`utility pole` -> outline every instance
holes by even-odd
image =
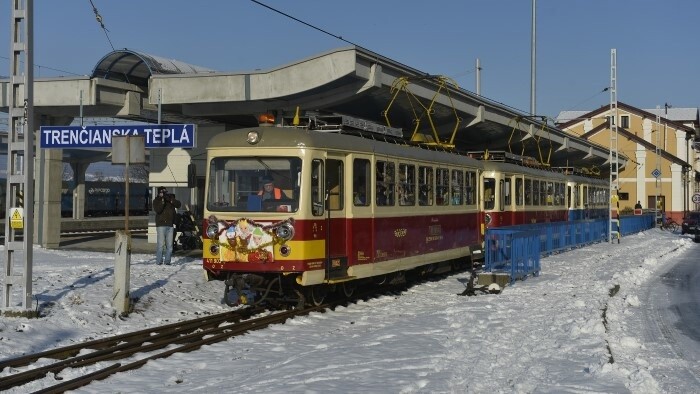
[[[618,114],[617,99],[617,80],[616,57],[616,49],[611,49],[611,72],[610,95],[610,114],[609,118],[610,138],[609,154],[610,170],[610,176],[609,181],[610,185],[609,212],[609,223],[608,227],[609,241],[611,244],[616,237],[619,244],[620,242],[620,226],[618,206],[619,174],[618,138],[617,119]]]
[[[654,174],[655,178],[655,199],[656,219],[659,224],[663,225],[663,217],[660,204],[661,204],[660,196],[661,188],[660,179],[662,175],[660,167],[660,135],[661,131],[660,127],[661,119],[660,110],[660,106],[657,105],[656,126],[655,146],[656,162],[655,170]]]
[[[481,72],[480,61],[478,57],[476,60],[476,93],[477,95],[481,95]]]
[[[32,285],[34,188],[34,131],[33,82],[33,0],[12,0],[10,46],[11,50],[10,69],[10,85],[8,97],[9,117],[7,164],[5,243],[4,253],[5,261],[4,290],[4,301],[3,305],[6,309],[11,306],[10,301],[14,286],[22,286],[24,291],[22,305],[25,310],[30,310],[32,302]],[[23,268],[20,273],[14,265],[19,253],[22,257]]]

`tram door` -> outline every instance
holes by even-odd
[[[348,192],[345,188],[345,174],[344,155],[334,154],[329,153],[326,160],[325,182],[326,194],[326,226],[327,230],[326,235],[326,279],[330,279],[347,277],[348,261],[348,257],[346,251],[346,231],[345,227],[346,221],[345,206],[346,196]]]

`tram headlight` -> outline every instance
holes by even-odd
[[[260,136],[259,132],[255,130],[252,130],[248,132],[247,137],[247,142],[252,145],[253,145],[257,144],[260,140]]]
[[[211,254],[216,255],[219,253],[219,245],[215,244],[213,245],[211,245],[209,249]]]
[[[294,234],[294,229],[292,225],[288,223],[286,223],[281,225],[275,229],[275,233],[277,237],[286,241],[287,241],[293,238]]]
[[[216,225],[209,225],[206,230],[206,234],[209,239],[213,239],[217,236],[218,232],[218,226]]]
[[[291,252],[291,247],[290,247],[287,245],[282,245],[281,247],[280,245],[279,251],[282,256],[285,257],[289,256]]]

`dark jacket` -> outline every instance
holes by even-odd
[[[176,214],[176,208],[180,208],[181,203],[173,197],[170,200],[166,197],[161,197],[159,196],[154,199],[152,204],[154,212],[156,213],[156,227],[165,226],[173,226]]]

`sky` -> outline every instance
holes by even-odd
[[[384,295],[324,313],[315,313],[192,352],[149,362],[140,369],[118,374],[80,389],[76,393],[248,392],[287,393],[696,393],[700,383],[700,341],[684,329],[676,312],[693,301],[672,298],[673,291],[697,280],[697,273],[677,283],[670,273],[681,265],[695,265],[700,244],[694,244],[689,236],[653,229],[623,238],[620,244],[599,243],[542,258],[540,275],[516,282],[498,294],[460,297],[470,273],[460,273],[416,285],[400,294]],[[172,266],[156,266],[153,255],[133,254],[131,258],[131,296],[136,297],[135,312],[124,318],[117,318],[111,304],[114,256],[109,253],[34,249],[33,289],[42,317],[37,319],[0,317],[0,360],[55,347],[230,310],[221,302],[223,283],[204,281],[200,260],[175,255]],[[12,393],[33,392],[58,382],[51,376],[8,391]],[[61,372],[57,377],[65,381],[93,371],[81,368]],[[696,311],[699,294],[685,294],[694,298]],[[696,334],[699,316],[693,317]],[[0,371],[0,377],[10,374],[7,369]],[[19,306],[19,293],[12,296]],[[111,360],[98,367],[113,365]]]
[[[461,88],[476,91],[475,59],[480,59],[482,95],[524,112],[530,112],[531,60],[531,0],[434,1],[428,7],[424,3],[402,0],[300,1],[262,0],[263,4],[305,22],[301,23],[252,1],[126,0],[114,1],[100,0],[60,1],[34,0],[35,52],[35,76],[89,75],[100,59],[114,49],[128,48],[221,71],[244,71],[273,68],[352,43],[424,72],[452,78]],[[537,5],[537,39],[536,114],[553,118],[563,110],[591,110],[610,103],[610,94],[602,90],[610,86],[611,48],[617,51],[617,99],[640,108],[652,108],[667,103],[675,107],[700,107],[700,80],[697,76],[697,17],[700,13],[700,2],[693,0],[538,0]],[[0,75],[9,75],[9,24],[1,23],[6,28],[0,29]],[[11,1],[0,1],[0,21],[9,21]],[[97,21],[91,3],[95,6],[108,32],[104,32]]]

